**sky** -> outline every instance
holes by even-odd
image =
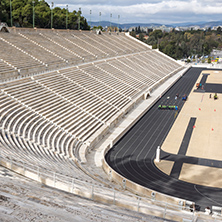
[[[88,22],[93,21],[100,21],[99,13],[101,12],[101,21],[110,21],[114,23],[156,23],[167,24],[187,22],[215,21],[222,21],[222,0],[146,0],[148,1],[142,0],[54,0],[54,6],[64,8],[67,4],[69,11],[77,10],[78,11],[81,7],[82,14],[87,20]],[[45,0],[50,4],[51,4],[51,1]],[[89,14],[91,9],[91,15]]]

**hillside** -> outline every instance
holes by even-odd
[[[222,21],[215,21],[207,22],[209,21],[204,21],[202,22],[198,22],[188,23],[190,22],[178,23],[165,24],[155,23],[124,23],[120,24],[113,22],[111,22],[111,25],[114,26],[118,27],[118,26],[123,29],[128,29],[132,27],[139,27],[137,26],[144,27],[159,27],[163,25],[164,25],[167,27],[173,27],[171,28],[180,27],[189,27],[198,26],[201,28],[208,27],[212,28],[216,26],[222,26]],[[101,25],[103,27],[110,26],[110,21],[102,21],[100,22],[91,22],[92,27],[93,26],[97,26]]]
[[[132,36],[136,37],[136,34],[139,34],[139,39],[152,46],[153,49],[159,48],[160,51],[175,59],[179,59],[193,57],[198,57],[202,59],[206,56],[210,55],[213,49],[222,49],[222,32],[220,27],[216,31],[209,29],[206,31],[199,30],[195,31],[196,30],[186,31],[177,31],[173,30],[173,31],[169,33],[158,30],[149,33],[148,39],[144,38],[145,34],[141,32],[139,33],[137,28],[137,32],[133,31],[131,33]]]

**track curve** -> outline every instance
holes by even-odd
[[[163,104],[178,105],[180,109],[184,106],[181,97],[175,101],[175,96],[178,92],[180,94],[178,95],[189,94],[200,74],[205,69],[199,68],[191,68],[175,83],[143,117],[119,140],[107,154],[105,158],[108,164],[116,171],[123,176],[132,181],[143,186],[162,193],[195,202],[199,206],[201,211],[208,206],[222,206],[222,189],[203,186],[185,182],[171,176],[166,175],[157,168],[154,163],[156,148],[163,143],[175,120],[175,111],[169,110],[158,110],[158,105]]]

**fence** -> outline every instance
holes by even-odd
[[[201,68],[216,69],[222,69],[222,63],[215,64],[209,63],[211,64],[205,63],[190,63],[188,64],[193,66],[192,67],[196,68],[194,67]]]

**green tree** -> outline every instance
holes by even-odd
[[[174,58],[176,58],[175,52],[176,52],[175,42],[171,41],[170,43],[169,41],[169,45],[168,43],[165,48],[163,50],[164,53]]]
[[[6,23],[10,24],[10,8],[9,1],[5,0],[1,0],[0,3],[0,19],[2,22],[6,22]]]
[[[95,26],[91,29],[95,30],[99,30],[97,29],[103,30],[103,27],[101,26]]]
[[[14,24],[17,26],[23,27],[23,18],[24,18],[23,14],[22,10],[23,12],[23,7],[25,7],[25,2],[20,0],[13,0],[12,3],[12,13]]]
[[[209,28],[207,31],[197,30],[192,30],[184,32],[184,31],[181,32],[173,30],[173,31],[168,33],[164,33],[160,30],[156,30],[149,33],[149,38],[145,42],[155,48],[159,46],[159,50],[176,59],[186,58],[190,57],[194,55],[199,57],[203,55],[209,55],[214,48],[222,49],[222,33],[219,35],[220,29],[213,31]]]
[[[33,5],[32,0],[11,0],[12,4],[12,9],[13,25],[20,27],[32,27],[33,23]],[[35,26],[41,28],[50,28],[51,24],[51,10],[49,4],[44,0],[35,0],[34,6],[35,14]],[[68,12],[68,28],[74,29],[78,29],[78,20],[80,16],[80,21],[81,29],[90,30],[86,19],[82,16],[80,11],[74,11],[72,12]],[[62,29],[66,28],[66,22],[67,10],[64,8],[55,7],[53,10],[53,27],[55,28]],[[0,20],[3,22],[7,22],[9,26],[11,24],[10,19],[10,9],[9,0],[0,0]]]
[[[40,0],[38,3],[37,5],[36,3],[35,10],[35,21],[36,27],[47,28],[51,27],[50,26],[51,20],[50,21],[51,11],[49,5],[44,0]]]
[[[136,32],[135,31],[131,31],[130,34],[132,36],[136,38]]]
[[[29,4],[26,5],[22,8],[23,26],[27,27],[31,27],[32,21],[33,11],[33,7]]]
[[[152,45],[157,44],[157,39],[156,41],[155,36],[150,36],[146,41],[147,44]]]
[[[139,40],[143,41],[144,39],[144,34],[143,33],[139,33]]]
[[[88,24],[86,19],[84,19],[83,24],[83,30],[90,30],[90,26]]]
[[[74,11],[69,13],[68,26],[70,29],[78,29],[78,18],[77,13],[74,9]]]
[[[156,38],[154,39],[162,38],[163,37],[163,33],[162,30],[156,30],[152,32],[151,32],[149,36],[153,36]]]
[[[220,25],[217,29],[216,33],[219,34],[221,34],[222,31]]]

